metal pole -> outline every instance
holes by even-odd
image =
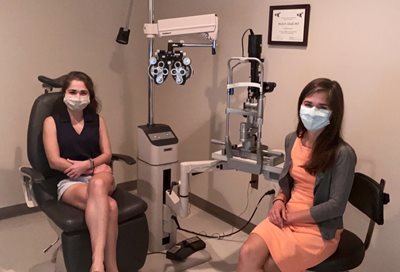
[[[149,126],[153,125],[154,121],[154,110],[153,112],[154,104],[154,98],[153,83],[149,76],[148,79],[148,124]],[[149,19],[150,23],[154,23],[154,0],[149,0]],[[153,51],[154,39],[155,38],[151,37],[148,42],[148,50],[149,60],[153,55]]]
[[[130,20],[132,12],[133,4],[133,0],[131,0],[129,6],[128,10],[128,14],[125,25],[125,30],[128,29],[129,29]]]

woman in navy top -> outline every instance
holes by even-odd
[[[63,102],[55,108],[53,114],[45,119],[43,127],[43,139],[46,155],[51,168],[60,172],[65,178],[58,183],[58,198],[62,201],[75,207],[85,210],[85,219],[90,233],[92,250],[92,262],[91,271],[118,271],[116,260],[116,248],[118,221],[118,210],[116,202],[110,195],[115,190],[115,184],[111,169],[108,165],[110,161],[112,152],[105,122],[103,118],[97,114],[98,106],[94,91],[93,82],[89,76],[81,72],[72,72],[67,75],[62,91],[64,95]]]

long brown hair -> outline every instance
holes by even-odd
[[[330,124],[326,126],[316,140],[314,144],[310,160],[304,165],[305,170],[309,173],[314,175],[319,172],[321,172],[331,167],[335,162],[337,150],[344,141],[341,134],[341,130],[344,112],[344,101],[342,89],[338,82],[325,78],[318,78],[307,84],[301,93],[298,100],[298,123],[296,133],[299,138],[303,138],[307,130],[302,123],[299,112],[304,99],[318,92],[326,92],[328,95],[328,105],[332,113],[330,117]]]
[[[68,73],[66,77],[62,88],[62,92],[65,94],[66,90],[69,88],[70,84],[73,80],[82,81],[85,85],[89,92],[90,98],[90,102],[87,108],[95,112],[98,112],[100,106],[95,94],[93,81],[92,80],[86,73],[78,71],[70,71],[72,72]]]

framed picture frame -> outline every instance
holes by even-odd
[[[310,15],[310,10],[311,8],[309,4],[302,4],[300,5],[290,5],[270,6],[269,16],[268,37],[268,44],[273,45],[305,46],[307,46],[308,42],[308,35]]]

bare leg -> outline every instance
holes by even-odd
[[[114,187],[114,181],[111,174],[105,172],[94,175],[88,184],[78,184],[68,189],[64,194],[62,198],[63,201],[74,206],[85,210],[85,218],[89,231],[91,240],[92,252],[92,264],[91,271],[104,271],[105,251],[106,244],[108,233],[108,222],[110,214],[109,195]]]
[[[113,198],[109,197],[109,217],[108,224],[107,237],[105,251],[105,256],[106,272],[117,272],[118,270],[116,259],[116,251],[118,232],[118,207],[116,202]]]
[[[92,270],[97,272],[96,268],[100,271],[104,271],[104,263],[105,249],[108,231],[108,221],[110,212],[109,201],[109,194],[113,187],[114,180],[111,174],[102,172],[93,176],[88,185],[88,196],[85,214],[86,223],[90,233],[92,248]]]
[[[268,248],[266,244],[262,238],[256,234],[250,234],[249,237],[242,246],[240,250],[239,257],[239,262],[237,268],[237,272],[246,272],[250,271],[255,272],[264,272],[264,267],[266,263],[269,256],[269,252]]]

